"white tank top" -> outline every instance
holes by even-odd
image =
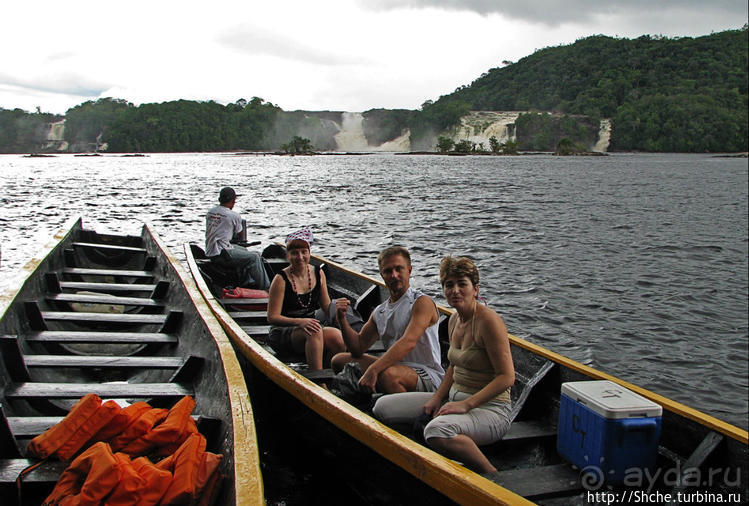
[[[409,323],[413,306],[418,298],[426,295],[410,287],[395,303],[391,303],[389,299],[375,308],[373,318],[384,346],[388,349],[402,336]],[[418,367],[424,370],[429,376],[436,389],[440,385],[444,376],[444,370],[441,365],[440,348],[438,334],[438,323],[428,327],[420,337],[415,348],[404,357],[399,363],[413,367]]]

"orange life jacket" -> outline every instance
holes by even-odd
[[[61,475],[51,494],[46,499],[42,506],[65,506],[77,504],[84,505],[98,505],[118,484],[120,477],[118,469],[122,464],[115,457],[107,444],[101,442],[95,444],[78,456]]]
[[[103,403],[78,429],[69,439],[62,444],[55,454],[61,461],[67,461],[81,449],[85,443],[89,441],[92,437],[95,434],[111,421],[114,416],[121,411],[120,406],[114,401],[110,400]]]
[[[75,433],[97,410],[101,404],[101,400],[96,394],[87,394],[76,403],[66,417],[60,422],[34,438],[29,443],[27,450],[30,455],[43,459],[48,457],[53,454],[66,442],[72,437]]]
[[[171,483],[173,477],[169,471],[159,469],[145,457],[140,457],[131,461],[131,464],[141,477],[146,480],[146,485],[140,497],[139,506],[154,506],[158,504]]]
[[[198,433],[190,435],[180,448],[173,454],[157,464],[160,469],[172,470],[173,480],[161,501],[162,505],[180,504],[191,503],[199,500],[216,471],[222,457],[205,451],[206,443],[205,437]]]
[[[136,420],[117,436],[109,442],[114,451],[119,451],[132,441],[142,436],[152,429],[155,424],[160,422],[168,415],[168,410],[161,408],[152,408],[146,411]]]
[[[153,449],[167,445],[174,449],[166,454],[171,453],[183,443],[191,433],[198,431],[191,417],[192,412],[195,406],[195,400],[189,396],[185,396],[170,409],[164,420],[141,437],[127,444],[120,450],[132,456],[144,455],[150,453]]]
[[[108,441],[121,433],[147,411],[153,408],[148,403],[140,401],[128,406],[121,410],[111,421],[107,426],[103,428],[96,434],[92,438],[93,441]]]
[[[105,503],[108,506],[134,506],[142,504],[141,498],[143,493],[148,485],[147,480],[141,476],[134,468],[131,463],[129,456],[122,453],[117,453],[114,455],[120,464],[119,470],[119,480],[117,485],[111,494],[106,498]]]

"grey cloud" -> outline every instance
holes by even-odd
[[[46,75],[33,78],[20,78],[4,73],[0,73],[0,84],[30,90],[41,92],[84,97],[97,97],[109,88],[110,86],[93,81],[88,78],[69,73]]]
[[[745,0],[716,0],[709,2],[702,0],[680,0],[664,1],[642,0],[613,0],[609,1],[595,0],[409,0],[358,0],[361,5],[376,10],[391,10],[405,8],[434,8],[447,10],[475,12],[482,15],[497,14],[520,20],[554,26],[567,22],[584,22],[592,19],[597,15],[622,15],[633,16],[639,13],[648,17],[660,16],[670,12],[692,10],[697,14],[715,13],[735,17],[737,29],[746,23],[748,8]]]
[[[259,28],[248,26],[239,26],[227,32],[220,36],[218,42],[224,45],[249,55],[266,55],[286,59],[329,66],[346,65],[361,63],[361,59],[345,56],[308,45],[304,42],[293,39],[284,35],[267,32]]]

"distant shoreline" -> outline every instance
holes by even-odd
[[[749,158],[749,152],[726,152],[704,153],[680,152],[655,152],[633,151],[593,152],[587,151],[563,155],[550,151],[520,151],[515,154],[476,152],[467,153],[451,152],[445,153],[434,151],[419,151],[401,152],[379,151],[346,152],[330,151],[318,151],[307,153],[286,153],[275,151],[206,151],[204,152],[186,152],[108,153],[104,152],[90,153],[4,153],[0,155],[16,155],[25,158],[48,158],[60,156],[91,157],[107,156],[112,157],[146,157],[152,154],[184,154],[188,153],[205,154],[220,154],[230,156],[362,156],[381,154],[431,156],[487,156],[494,157],[547,155],[564,157],[575,156],[608,156],[612,154],[671,154],[704,155],[721,158]]]

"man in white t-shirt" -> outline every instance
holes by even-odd
[[[237,195],[233,188],[225,187],[220,190],[219,199],[219,205],[209,210],[206,215],[206,233],[205,254],[223,268],[229,267],[236,270],[237,286],[267,290],[270,284],[261,256],[255,252],[249,251],[243,247],[231,243],[232,239],[243,230],[241,215],[233,211]]]
[[[410,277],[412,270],[410,254],[404,247],[394,246],[382,251],[378,258],[379,269],[390,295],[389,299],[377,306],[359,332],[352,329],[345,316],[351,301],[344,297],[336,300],[337,317],[348,351],[335,355],[332,360],[333,371],[340,371],[346,363],[353,361],[358,362],[363,372],[358,384],[361,391],[368,392],[393,393],[411,391],[435,392],[442,381],[445,372],[442,366],[438,333],[438,323],[439,317],[435,303],[430,297],[410,287]],[[380,338],[387,351],[382,356],[378,357],[365,352]]]

